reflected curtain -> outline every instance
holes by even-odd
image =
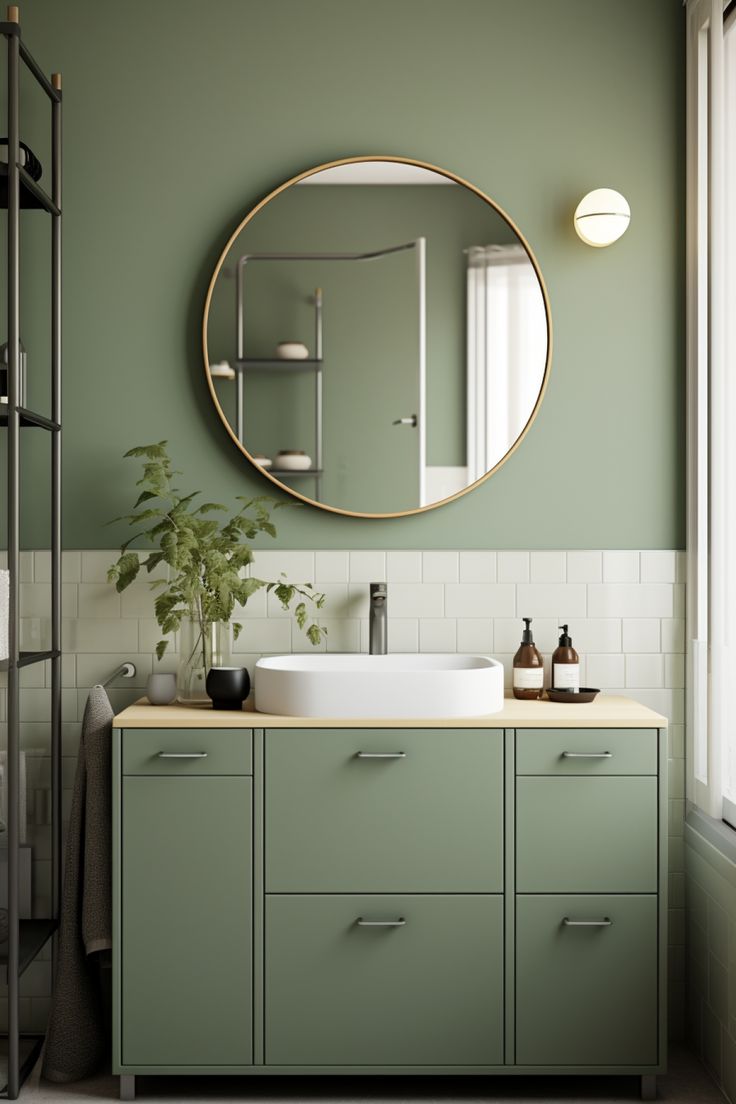
[[[544,375],[547,349],[546,315],[541,289],[534,269],[523,247],[518,245],[470,247],[467,251],[467,440],[469,482],[475,481],[498,463],[522,432],[535,406]]]

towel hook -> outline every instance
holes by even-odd
[[[126,661],[113,672],[102,684],[103,687],[106,687],[118,677],[131,678],[135,676],[137,672],[135,664],[129,661]]]

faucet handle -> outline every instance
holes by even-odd
[[[387,597],[387,586],[385,582],[372,582],[370,585],[370,596],[371,600],[385,600]]]

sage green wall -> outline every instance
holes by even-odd
[[[119,457],[132,444],[166,437],[189,483],[219,498],[265,489],[223,433],[204,386],[199,339],[202,305],[210,272],[230,231],[254,200],[303,167],[353,153],[398,153],[447,166],[491,194],[523,228],[542,266],[552,301],[555,353],[547,397],[523,446],[491,481],[454,504],[416,518],[382,521],[340,518],[309,508],[281,515],[279,539],[283,547],[677,547],[683,544],[682,275],[683,201],[683,16],[678,0],[231,0],[65,0],[22,0],[23,30],[45,68],[63,70],[65,95],[65,545],[96,547],[119,540],[121,531],[101,525],[128,505],[133,472]],[[570,222],[580,195],[602,184],[620,189],[634,212],[629,233],[610,250],[593,250],[578,242]],[[47,533],[29,522],[28,541],[45,543]]]

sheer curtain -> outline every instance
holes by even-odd
[[[477,480],[498,463],[520,435],[534,408],[543,381],[547,347],[546,315],[541,289],[534,269],[521,245],[472,247],[467,251],[467,442],[469,483]]]

